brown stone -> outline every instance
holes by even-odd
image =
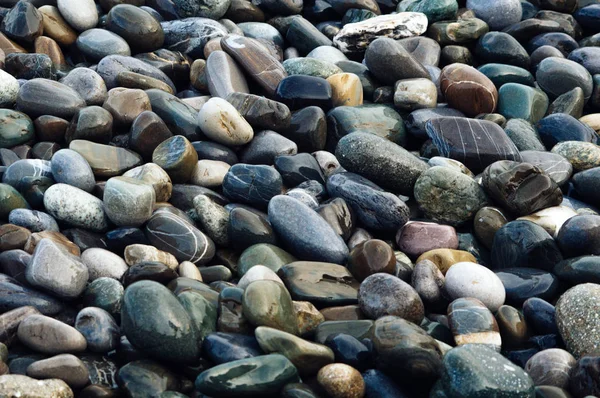
[[[365,317],[358,305],[348,305],[346,306],[341,306],[331,307],[325,308],[320,311],[323,314],[325,321],[335,321],[354,320],[358,320],[365,319]]]
[[[35,308],[31,306],[25,306],[11,310],[0,315],[0,342],[10,347],[14,343],[18,343],[17,333],[18,327],[22,320],[32,315],[41,313]]]
[[[120,126],[128,128],[139,115],[143,112],[152,110],[150,100],[147,94],[142,90],[138,89],[117,88],[109,90],[108,97],[103,106],[107,110],[113,115],[115,126]]]
[[[373,274],[382,272],[390,274],[394,274],[396,267],[396,259],[392,247],[382,240],[372,239],[358,245],[352,250],[348,259],[347,267],[355,278],[359,281],[361,281]]]
[[[493,241],[496,231],[509,221],[501,209],[490,206],[485,206],[477,212],[474,218],[474,234],[481,243],[489,249],[491,249]]]
[[[107,145],[95,143],[84,140],[74,140],[69,144],[69,148],[77,152],[84,157],[92,169],[96,177],[102,177],[106,178],[121,175],[126,171],[131,169],[141,164],[142,160],[138,154],[129,150],[123,148]]]
[[[53,39],[60,45],[64,47],[68,47],[74,44],[78,36],[77,34],[63,18],[57,7],[47,5],[39,8],[38,11],[42,12],[43,19],[44,35]]]
[[[44,115],[35,119],[34,122],[35,130],[37,138],[42,141],[61,142],[64,138],[66,131],[70,124],[67,120],[54,116],[48,115]]]
[[[365,383],[359,371],[348,365],[339,363],[335,363],[324,366],[318,373],[317,378],[318,383],[327,393],[330,398],[362,398],[365,393]]]
[[[236,23],[245,22],[264,22],[266,19],[264,12],[257,6],[251,2],[246,0],[232,0],[231,4],[226,13],[225,18],[229,19]]]
[[[164,141],[159,145],[155,149],[152,156],[152,161],[158,165],[168,173],[173,183],[185,183],[189,181],[198,163],[198,154],[188,139],[183,136],[175,136]]]
[[[196,59],[192,64],[190,70],[190,82],[193,87],[200,91],[204,92],[208,92],[208,85],[206,73],[206,61],[202,59]]]
[[[27,50],[26,50],[18,44],[14,42],[7,37],[2,33],[0,33],[0,49],[2,49],[6,55],[14,53],[27,53]]]
[[[470,262],[477,263],[476,258],[468,252],[460,250],[444,249],[435,249],[426,252],[419,256],[416,262],[420,262],[424,260],[430,260],[437,266],[444,275],[451,266],[459,262]]]
[[[396,242],[400,251],[413,258],[419,257],[422,254],[431,250],[443,248],[448,249],[458,249],[458,237],[455,229],[451,226],[425,222],[409,222],[402,227],[396,234]]]
[[[325,321],[325,319],[322,313],[318,311],[316,307],[312,303],[305,301],[293,301],[294,310],[296,314],[297,320],[297,324],[300,336],[310,334],[315,331],[319,324]]]
[[[442,70],[440,77],[440,85],[442,93],[450,106],[461,111],[468,117],[474,117],[483,113],[493,113],[497,107],[498,99],[498,93],[496,88],[490,79],[476,69],[468,65],[455,63],[447,66]]]
[[[132,266],[144,262],[152,262],[154,261],[162,263],[166,265],[171,269],[175,270],[179,265],[178,261],[172,254],[159,250],[152,246],[139,244],[126,246],[124,253],[124,258],[127,265]]]
[[[175,94],[173,90],[169,85],[158,79],[152,77],[129,71],[121,71],[117,76],[117,83],[122,87],[134,89],[139,89],[143,90],[152,89],[158,89],[166,92],[170,94]]]
[[[5,224],[0,226],[0,251],[3,251],[15,249],[23,249],[23,248],[31,235],[31,232],[27,229],[16,225],[10,224]]]
[[[65,249],[70,253],[76,256],[80,256],[81,252],[79,247],[59,232],[46,230],[47,231],[43,231],[31,234],[25,245],[23,250],[32,255],[38,243],[43,239],[49,239],[51,240]]]
[[[343,106],[357,106],[363,104],[363,88],[358,76],[352,73],[338,73],[333,75],[332,75],[326,79],[330,84],[332,89],[332,102],[334,107]]]
[[[66,65],[66,61],[63,53],[58,43],[54,40],[45,36],[41,36],[36,38],[34,42],[34,50],[36,53],[45,54],[49,56],[51,60],[54,67],[60,69]]]
[[[213,38],[207,42],[204,48],[204,56],[206,60],[212,52],[217,51],[221,51],[223,50],[221,46],[221,38]]]

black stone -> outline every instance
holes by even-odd
[[[532,268],[508,268],[495,272],[504,285],[506,292],[506,302],[513,305],[520,305],[526,300],[532,297],[538,297],[547,300],[552,300],[558,292],[559,283],[557,279],[552,273]]]
[[[317,106],[325,110],[332,108],[332,89],[329,83],[324,78],[301,75],[293,75],[282,79],[276,89],[276,99],[286,105],[292,110],[297,110],[309,106]]]

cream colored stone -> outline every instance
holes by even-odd
[[[358,76],[352,73],[338,73],[331,76],[326,79],[330,84],[332,89],[332,101],[334,107],[343,106],[357,106],[363,104],[363,88]]]

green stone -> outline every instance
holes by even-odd
[[[283,356],[278,354],[267,355],[233,361],[213,367],[201,373],[195,381],[196,388],[203,394],[216,397],[264,396],[277,394],[286,384],[297,382],[299,379],[297,370],[291,362]]]
[[[0,148],[9,148],[28,142],[34,138],[34,125],[29,116],[24,113],[8,109],[0,109]]]
[[[106,277],[101,277],[90,283],[83,292],[83,302],[86,307],[88,306],[101,308],[108,312],[115,318],[119,317],[121,312],[122,302],[124,294],[124,287],[120,282],[114,279]]]
[[[217,307],[202,295],[196,291],[190,290],[186,290],[179,294],[177,297],[190,316],[192,322],[195,326],[199,337],[203,339],[210,333],[216,332],[217,326]]]
[[[28,209],[29,207],[27,202],[19,192],[14,189],[11,185],[0,183],[0,219],[7,220],[9,214],[12,210],[20,208],[24,208]]]
[[[529,86],[534,86],[535,79],[530,72],[523,68],[511,65],[494,63],[489,63],[478,68],[478,70],[490,79],[494,84],[498,88],[507,83],[517,83]]]
[[[377,17],[377,15],[371,11],[364,9],[352,8],[347,10],[342,19],[342,26],[351,23],[355,23],[363,21],[372,18]]]
[[[171,281],[166,287],[173,292],[176,296],[183,292],[187,290],[191,290],[195,291],[201,295],[214,305],[217,306],[219,293],[206,284],[195,279],[188,278],[184,277],[180,277]]]
[[[315,343],[324,344],[328,336],[335,334],[342,333],[350,335],[360,340],[364,338],[371,338],[372,330],[374,326],[374,322],[371,320],[345,320],[341,321],[325,321],[318,326],[315,332]]]
[[[242,299],[242,304],[244,317],[252,324],[256,326],[266,326],[285,331],[296,335],[299,333],[297,325],[296,315],[294,309],[292,299],[286,288],[281,283],[270,280],[260,280],[250,283],[245,290]]]
[[[404,0],[399,3],[397,9],[398,12],[419,12],[423,13],[427,16],[429,24],[439,21],[455,20],[457,16],[458,6],[457,0]]]
[[[276,272],[284,265],[298,260],[297,259],[284,250],[274,245],[268,244],[256,244],[244,250],[238,260],[238,274],[241,278],[253,265],[263,265]]]
[[[440,45],[469,43],[474,41],[489,31],[489,26],[484,21],[477,18],[468,18],[454,21],[442,21],[431,24],[428,30],[427,35],[437,41]]]
[[[549,102],[547,95],[542,90],[521,84],[517,83],[506,83],[498,90],[499,99],[498,112],[508,119],[517,118],[524,119],[532,123],[536,123],[544,117],[548,108]]]
[[[178,301],[176,296],[164,286],[154,281],[142,280],[127,287],[124,296],[121,317],[121,327],[123,332],[134,346],[144,352],[160,360],[168,361],[194,362],[200,357],[197,331],[191,318],[182,304]]]
[[[357,106],[343,106],[337,107],[330,111],[327,116],[328,128],[328,136],[329,140],[332,145],[344,136],[357,131],[364,132],[368,132],[393,142],[401,146],[405,146],[407,134],[402,116],[390,105],[376,104],[369,104]]]
[[[303,75],[319,77],[326,79],[332,75],[339,73],[342,73],[342,69],[332,63],[313,58],[294,58],[283,61],[283,66],[288,75]]]
[[[586,101],[585,100],[583,90],[579,87],[575,87],[575,88],[557,97],[548,108],[548,114],[560,113],[564,113],[578,119],[583,115],[583,109]]]
[[[566,158],[572,165],[575,171],[581,171],[600,166],[600,147],[597,145],[589,142],[575,141],[564,141],[557,144],[552,148],[551,152],[558,154]]]
[[[535,394],[533,381],[525,371],[494,350],[483,345],[467,344],[450,350],[444,357],[442,375],[438,385],[433,390],[437,392],[429,396],[436,397],[459,398],[487,398],[491,397],[504,398],[534,398]]]
[[[3,343],[0,343],[0,361],[6,363],[8,360],[8,350],[7,346]]]
[[[519,151],[533,150],[538,151],[546,151],[545,147],[542,143],[538,133],[534,126],[526,120],[513,118],[508,121],[505,127],[505,131],[507,135],[513,142]]]
[[[117,380],[120,388],[127,397],[135,398],[158,397],[164,391],[177,389],[179,386],[179,381],[176,375],[162,365],[156,362],[148,360],[139,360],[137,361],[129,362],[120,369],[117,374]]]
[[[255,336],[262,350],[266,353],[279,353],[289,359],[298,370],[300,374],[305,376],[317,374],[321,367],[334,362],[335,357],[333,351],[328,347],[320,344],[316,344],[293,335],[276,329],[261,326],[255,329]]]

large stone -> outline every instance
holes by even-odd
[[[101,200],[86,192],[78,188],[65,184],[54,184],[45,192],[44,199],[44,205],[47,211],[56,219],[67,223],[76,227],[81,227],[95,231],[102,232],[106,230],[108,226],[108,220],[104,210],[104,206]]]
[[[570,289],[561,296],[556,305],[556,321],[561,335],[568,349],[574,356],[578,358],[586,355],[597,354],[600,348],[599,325],[599,320],[596,316],[599,310],[600,285],[591,283],[585,283],[576,286]]]
[[[142,225],[152,216],[153,208],[155,204],[155,192],[152,186],[131,177],[112,177],[105,184],[103,199],[106,213],[109,219],[117,226],[124,226],[137,227]]]
[[[14,375],[4,375],[0,376],[0,391],[8,397],[14,397],[43,398],[74,398],[74,394],[72,390],[64,381],[56,379],[37,380],[24,375],[12,374]]]
[[[46,354],[76,353],[84,351],[87,346],[84,336],[74,328],[62,322],[47,316],[34,314],[24,319],[19,325],[17,334],[21,343],[33,350]]]

